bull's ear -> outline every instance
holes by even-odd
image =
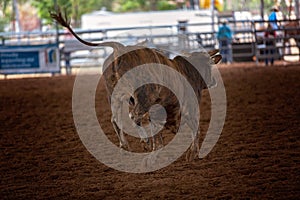
[[[220,55],[215,55],[211,57],[211,61],[212,60],[214,64],[219,64],[221,62],[222,58],[222,56]]]
[[[135,105],[135,101],[133,97],[131,96],[129,99],[129,105],[134,106]]]

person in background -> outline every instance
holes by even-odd
[[[271,27],[272,25],[273,30],[278,30],[278,26],[277,21],[278,19],[277,14],[279,11],[278,7],[277,6],[273,6],[271,9],[271,12],[268,18],[269,22],[270,20]]]
[[[220,54],[221,54],[223,58],[223,62],[228,63],[226,64],[232,63],[232,34],[233,36],[231,28],[227,25],[228,21],[227,20],[223,20],[222,22],[222,26],[220,26],[217,34],[217,38],[219,43]]]
[[[272,25],[270,21],[268,24],[267,30],[266,30],[264,35],[265,39],[266,48],[265,49],[265,57],[266,55],[265,61],[265,65],[268,66],[269,60],[271,65],[275,64],[274,63],[274,56],[276,49],[276,39],[275,41],[276,35],[276,31],[274,30]]]

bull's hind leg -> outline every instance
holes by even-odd
[[[164,143],[162,134],[159,132],[157,137],[159,138],[159,146],[157,147],[162,148],[164,145]]]
[[[197,131],[197,133],[195,137],[194,137],[191,145],[188,151],[187,152],[186,156],[186,160],[189,161],[195,160],[198,156],[200,150],[199,141],[199,131]]]
[[[159,133],[155,134],[152,138],[152,142],[153,144],[152,146],[152,150],[154,151],[163,147],[163,138],[161,133]]]
[[[152,151],[154,151],[158,149],[163,147],[163,138],[161,133],[160,132],[156,133],[155,130],[156,130],[155,123],[152,123],[150,120],[150,131],[152,139]]]
[[[122,128],[123,127],[119,128],[115,120],[114,121],[114,117],[112,117],[111,121],[113,125],[113,127],[115,131],[117,134],[119,141],[119,146],[124,149],[130,150],[130,147],[128,142],[125,136],[124,135]]]
[[[187,123],[188,125],[192,131],[192,142],[186,154],[186,159],[187,161],[191,161],[196,159],[200,150],[199,143],[200,129],[201,128],[196,125],[200,125],[193,120],[191,120]]]
[[[142,148],[147,151],[150,151],[151,149],[151,141],[149,139],[149,137],[148,137],[146,132],[143,127],[140,126],[136,126],[137,130],[138,128],[138,133],[141,139],[140,140],[141,145],[142,143]]]

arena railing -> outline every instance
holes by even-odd
[[[216,33],[219,24],[217,22],[213,28],[211,23],[185,23],[183,28],[183,24],[159,26],[143,26],[123,28],[113,28],[86,30],[77,29],[75,30],[80,36],[89,41],[100,42],[107,40],[112,40],[121,42],[127,45],[134,44],[148,39],[154,47],[165,49],[170,51],[179,52],[196,51],[200,49],[210,50],[218,47],[218,43],[216,39]],[[233,55],[234,61],[238,61],[255,56],[260,60],[264,58],[259,52],[263,46],[258,46],[261,39],[259,36],[264,30],[259,29],[260,25],[264,25],[269,21],[262,21],[241,20],[237,21],[228,21],[234,33]],[[65,67],[66,59],[71,63],[71,67],[81,66],[83,64],[75,61],[82,60],[89,66],[101,65],[104,59],[110,51],[104,48],[92,49],[80,44],[72,45],[69,41],[73,41],[68,32],[64,30],[59,30],[59,47],[61,50],[62,66]],[[44,44],[56,42],[56,30],[50,30],[45,32],[28,32],[14,33],[10,32],[6,33],[0,33],[1,42],[0,45],[4,46],[18,44]],[[290,55],[295,55],[285,51],[286,48],[298,46],[294,44],[290,45],[284,45],[278,45],[281,54]],[[290,27],[280,26],[279,31],[285,32],[290,30],[294,31],[300,29],[296,27]],[[290,36],[282,35],[278,37],[278,41],[283,41],[290,39]],[[294,38],[299,40],[299,35],[295,35]],[[70,53],[70,57],[64,55],[65,53]],[[279,21],[284,24],[287,21]],[[299,24],[299,19],[296,20]]]
[[[278,24],[278,29],[275,30],[276,34],[275,41],[275,52],[273,55],[264,53],[272,47],[265,44],[269,40],[263,35],[266,31],[268,23],[276,21],[261,20],[259,21],[253,21],[255,27],[254,32],[256,44],[256,63],[265,59],[273,57],[275,59],[280,60],[284,60],[288,57],[293,57],[297,58],[291,60],[299,61],[300,57],[300,19],[294,19],[290,20],[279,20],[275,22]]]

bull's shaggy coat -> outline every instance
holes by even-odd
[[[105,81],[109,101],[111,101],[111,96],[118,81],[126,72],[133,68],[141,65],[150,64],[150,66],[155,67],[154,63],[170,67],[180,73],[186,78],[193,89],[200,103],[202,89],[207,88],[213,81],[211,75],[211,65],[217,63],[221,60],[221,56],[217,54],[217,49],[208,53],[193,53],[188,57],[178,56],[173,59],[167,58],[163,53],[156,49],[148,48],[141,45],[129,46],[123,46],[122,44],[115,42],[92,43],[82,40],[71,28],[66,16],[64,18],[59,10],[57,13],[51,13],[52,18],[65,27],[81,42],[90,46],[101,46],[112,47],[114,50],[105,62],[103,66],[103,74]],[[147,84],[139,88],[135,91],[133,96],[126,100],[130,101],[131,109],[131,116],[138,126],[141,126],[142,120],[146,117],[148,121],[150,121],[148,113],[151,106],[155,104],[159,104],[165,108],[167,113],[167,121],[166,126],[173,126],[178,127],[181,113],[179,104],[175,94],[165,87],[157,84]],[[112,114],[112,122],[120,141],[120,147],[129,148],[128,142],[127,141],[123,134],[123,128],[116,124],[122,124],[120,116]],[[199,147],[198,141],[199,133],[199,128],[192,144],[188,155],[188,159],[194,159],[198,155]],[[172,80],[174,85],[181,85],[177,80]],[[192,128],[194,122],[188,121],[186,123]],[[122,112],[122,107],[118,108],[113,108],[118,112]],[[154,138],[152,144],[154,151],[156,141]],[[121,96],[119,100],[121,102],[123,100]],[[191,115],[194,113],[188,113]]]

